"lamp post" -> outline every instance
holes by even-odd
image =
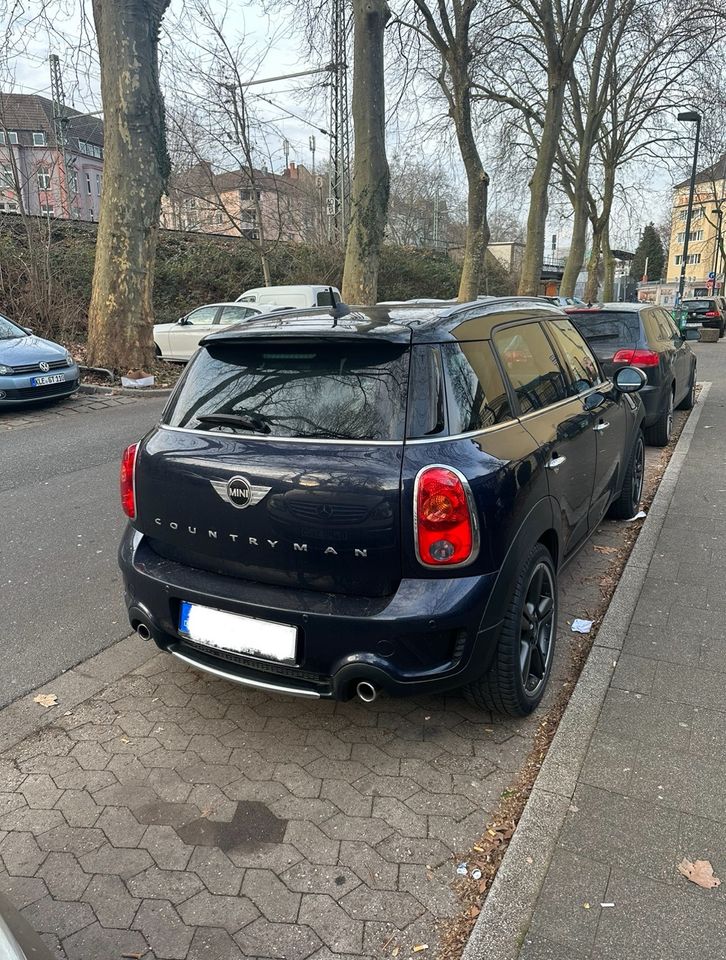
[[[711,211],[717,218],[717,226],[715,240],[715,245],[712,269],[714,276],[714,295],[718,290],[719,258],[722,234],[722,230],[723,212],[719,206]]]
[[[681,269],[677,299],[678,305],[682,301],[685,285],[689,240],[696,180],[701,120],[700,114],[694,111],[679,112],[677,119],[683,122],[692,122],[696,124],[696,131],[691,178],[683,247]]]

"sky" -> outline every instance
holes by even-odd
[[[289,141],[289,159],[311,166],[310,135],[315,136],[317,163],[327,161],[328,139],[322,131],[329,126],[324,76],[297,80],[282,80],[249,86],[247,93],[250,111],[257,119],[258,160],[279,171],[284,168],[284,140]],[[55,51],[62,59],[66,101],[77,109],[90,112],[101,110],[99,70],[95,53],[89,54],[89,43],[78,38],[84,33],[77,0],[53,0],[59,11],[48,29],[40,28],[26,50],[4,65],[0,54],[0,80],[6,89],[10,71],[13,90],[50,96],[48,54]],[[258,5],[231,0],[225,33],[243,44],[248,54],[249,79],[261,80],[311,68],[310,52],[302,38],[291,35],[289,14],[278,4],[273,15],[267,16]],[[644,223],[664,221],[670,204],[671,176],[650,170],[643,172],[641,185],[630,193],[631,209],[615,208],[612,245],[634,249]],[[563,256],[569,244],[571,210],[566,202],[553,202],[547,226],[546,256],[552,254],[551,238],[556,235],[556,255]],[[167,34],[161,37],[162,79],[168,77],[169,37],[179,43],[179,19],[185,13],[185,0],[173,0],[165,21]],[[414,148],[450,168],[464,200],[464,174],[455,152],[444,153],[437,139]],[[491,210],[515,210],[523,220],[526,216],[526,185],[522,183],[522,199],[517,204],[509,194],[502,194],[494,175],[490,192]],[[407,150],[405,118],[389,129],[389,153]],[[224,0],[211,0],[221,15],[226,5]],[[311,86],[318,85],[318,94],[310,95]],[[168,103],[174,98],[171,90],[166,89]]]

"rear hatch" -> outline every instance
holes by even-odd
[[[720,319],[720,312],[716,300],[700,299],[686,300],[681,301],[681,309],[687,311],[686,323],[690,325],[701,325],[705,323],[709,325],[717,326]]]
[[[614,362],[614,358],[620,350],[633,350],[639,348],[641,337],[640,315],[635,311],[617,311],[585,309],[581,311],[568,309],[567,314],[588,343],[600,362],[606,375],[611,376],[623,364]]]
[[[137,467],[138,529],[148,536],[151,547],[164,557],[216,573],[264,583],[367,596],[392,594],[401,577],[400,495],[409,365],[408,339],[396,341],[334,337],[323,338],[211,341],[197,354],[165,412],[162,425],[141,447]]]

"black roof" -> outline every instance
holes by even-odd
[[[292,340],[333,336],[337,338],[386,340],[393,342],[439,342],[447,340],[481,340],[489,337],[494,326],[514,320],[566,316],[561,308],[540,298],[505,297],[452,305],[379,304],[374,306],[352,307],[348,315],[336,317],[332,307],[316,307],[277,313],[264,314],[228,327],[223,332],[209,334],[200,343],[205,344],[232,342],[257,338]]]

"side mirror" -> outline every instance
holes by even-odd
[[[700,329],[693,327],[687,327],[683,332],[683,337],[684,341],[701,341],[701,334]]]
[[[647,383],[647,376],[641,369],[635,366],[626,366],[617,371],[614,380],[615,385],[619,392],[631,394],[639,392]]]
[[[34,333],[33,332],[32,328],[26,327],[21,327],[21,329],[29,336],[30,336]]]
[[[187,325],[188,321],[186,316],[184,316],[180,318],[175,322],[179,325]]]

